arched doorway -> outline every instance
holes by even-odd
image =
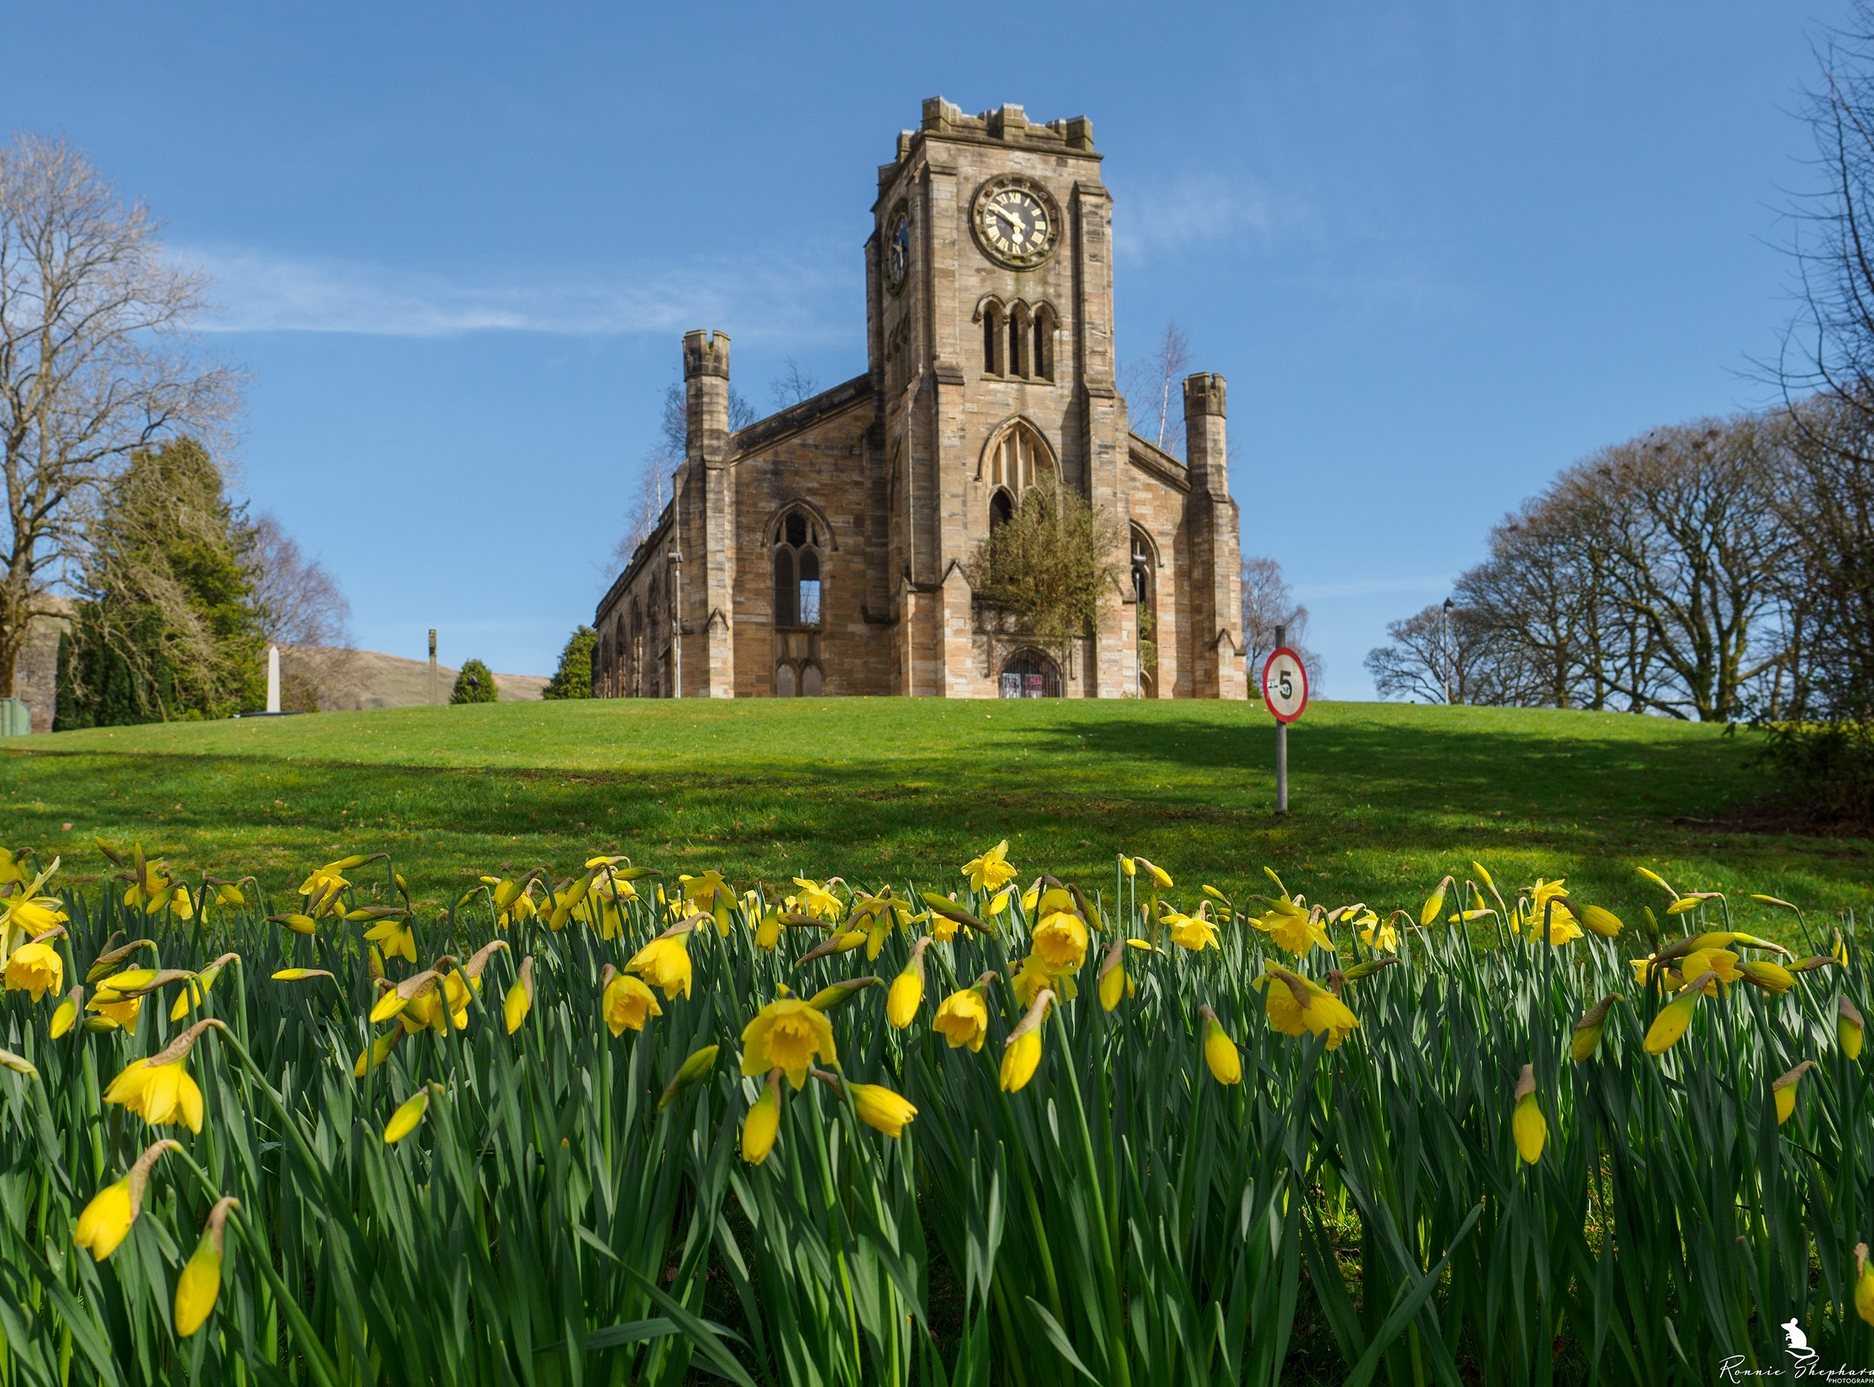
[[[1010,656],[1003,664],[998,685],[999,696],[1003,698],[1036,698],[1061,696],[1062,688],[1059,666],[1051,657],[1035,649],[1024,649]]]

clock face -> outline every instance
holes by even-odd
[[[885,282],[889,292],[895,295],[902,290],[907,276],[910,256],[910,230],[908,212],[900,210],[893,221],[885,244],[884,257]]]
[[[1037,184],[1018,176],[992,180],[978,194],[973,218],[979,240],[991,257],[1012,268],[1028,268],[1044,262],[1052,252],[1059,232],[1052,198]]]

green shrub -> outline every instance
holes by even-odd
[[[542,699],[592,698],[592,671],[597,635],[594,629],[583,624],[576,627],[562,651],[556,672],[542,691]]]
[[[494,676],[485,663],[477,659],[469,659],[457,675],[449,700],[451,704],[492,703],[499,699]]]

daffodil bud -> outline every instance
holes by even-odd
[[[1017,1092],[1032,1079],[1042,1057],[1042,1045],[1039,1028],[1054,997],[1052,990],[1043,987],[1036,995],[1022,1020],[1007,1038],[999,1072],[1000,1087],[1006,1092]]]
[[[199,1330],[216,1304],[220,1286],[225,1220],[230,1210],[239,1206],[238,1198],[227,1196],[218,1201],[212,1208],[197,1247],[178,1279],[174,1305],[174,1325],[179,1337],[188,1338]]]
[[[760,1165],[766,1160],[777,1138],[780,1118],[780,1094],[781,1070],[770,1071],[767,1083],[761,1096],[751,1108],[744,1120],[741,1133],[740,1152],[743,1160],[750,1165]]]
[[[1133,859],[1122,853],[1117,855],[1118,868],[1124,876],[1130,878],[1136,876],[1137,867]]]
[[[1609,994],[1587,1010],[1573,1028],[1570,1047],[1571,1057],[1576,1063],[1582,1063],[1594,1056],[1601,1040],[1606,1019],[1613,1003],[1621,999],[1621,994]]]
[[[523,958],[516,978],[506,994],[503,1006],[504,1020],[507,1033],[512,1034],[517,1031],[531,1010],[534,998],[533,959],[530,955]]]
[[[1804,1060],[1774,1082],[1773,1095],[1777,1119],[1779,1126],[1787,1122],[1794,1112],[1797,1084],[1808,1070],[1817,1067],[1814,1060]]]
[[[924,988],[923,954],[930,941],[927,935],[916,940],[907,965],[893,981],[888,992],[885,1017],[894,1029],[906,1029],[915,1018],[923,998]]]
[[[387,1123],[383,1135],[383,1140],[386,1145],[397,1143],[413,1132],[425,1116],[430,1100],[430,1089],[425,1087],[419,1090],[396,1109]]]
[[[1212,1076],[1218,1083],[1228,1086],[1240,1084],[1242,1077],[1240,1055],[1235,1044],[1209,1006],[1200,1006],[1200,1015],[1205,1023],[1202,1044],[1205,1059]]]
[[[1678,994],[1657,1013],[1644,1038],[1643,1047],[1647,1054],[1657,1056],[1672,1048],[1683,1035],[1690,1024],[1696,1003],[1704,987],[1715,980],[1716,974],[1708,970],[1689,982]]]
[[[1533,1165],[1540,1159],[1546,1141],[1547,1122],[1535,1098],[1536,1083],[1532,1064],[1525,1064],[1515,1089],[1512,1122],[1513,1135],[1520,1157],[1525,1163]]]
[[[1133,989],[1124,965],[1124,957],[1127,947],[1126,941],[1121,940],[1110,946],[1102,963],[1098,983],[1098,995],[1102,1009],[1109,1012],[1115,1009],[1124,996],[1129,995]]]
[[[1851,1061],[1857,1060],[1863,1048],[1865,1023],[1862,1015],[1846,995],[1838,1000],[1837,1036],[1839,1046],[1844,1056]]]
[[[828,1013],[848,1003],[866,988],[879,984],[882,980],[874,975],[834,982],[819,990],[807,1000],[807,1004],[823,1014]]]
[[[917,1114],[917,1108],[893,1090],[880,1085],[847,1082],[845,1087],[852,1097],[855,1111],[867,1125],[894,1139],[901,1137],[904,1128]]]
[[[1446,876],[1426,899],[1419,913],[1419,925],[1428,926],[1440,917],[1443,907],[1447,890],[1453,880],[1450,876]]]
[[[84,989],[82,985],[75,985],[55,1009],[49,1025],[49,1035],[51,1039],[59,1039],[71,1030],[77,1019],[83,1004]]]
[[[38,1070],[29,1060],[9,1050],[0,1049],[0,1067],[19,1074],[27,1078],[37,1078]]]
[[[353,1067],[354,1077],[362,1078],[369,1070],[378,1066],[385,1060],[405,1033],[404,1027],[398,1025],[390,1028],[370,1042],[360,1053]]]
[[[144,1151],[124,1178],[100,1190],[80,1214],[74,1233],[74,1244],[90,1251],[95,1261],[106,1260],[123,1241],[138,1216],[149,1176],[159,1158],[169,1150],[181,1148],[180,1142],[165,1138],[153,1144]]]
[[[1574,908],[1574,912],[1584,927],[1594,934],[1610,939],[1618,937],[1623,928],[1623,922],[1611,912],[1597,905],[1585,905]]]
[[[1870,1266],[1868,1245],[1864,1242],[1857,1244],[1854,1250],[1857,1272],[1853,1296],[1855,1307],[1859,1316],[1870,1325],[1874,1325],[1874,1266]]]
[[[660,1110],[668,1107],[681,1090],[701,1080],[713,1070],[720,1046],[712,1044],[699,1049],[689,1055],[663,1091],[659,1103]]]
[[[1770,993],[1784,993],[1794,985],[1794,975],[1786,968],[1774,962],[1750,959],[1742,959],[1735,965],[1745,980]]]

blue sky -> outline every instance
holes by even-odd
[[[1361,659],[1390,621],[1441,598],[1499,516],[1578,456],[1656,425],[1764,403],[1752,361],[1774,355],[1791,310],[1785,208],[1814,178],[1799,110],[1818,34],[1845,11],[1841,3],[1450,3],[989,7],[688,5],[42,5],[10,11],[0,125],[64,134],[166,222],[168,243],[218,279],[209,349],[251,373],[237,461],[239,487],[333,569],[351,600],[360,645],[421,657],[426,627],[440,627],[443,659],[542,673],[601,593],[686,327],[729,330],[737,387],[759,406],[790,355],[829,385],[864,370],[861,264],[876,171],[927,96],[940,93],[972,111],[1017,101],[1036,119],[1089,114],[1115,197],[1119,354],[1136,357],[1170,318],[1189,330],[1195,367],[1227,375],[1245,550],[1276,556],[1310,609],[1332,697],[1371,697]]]

